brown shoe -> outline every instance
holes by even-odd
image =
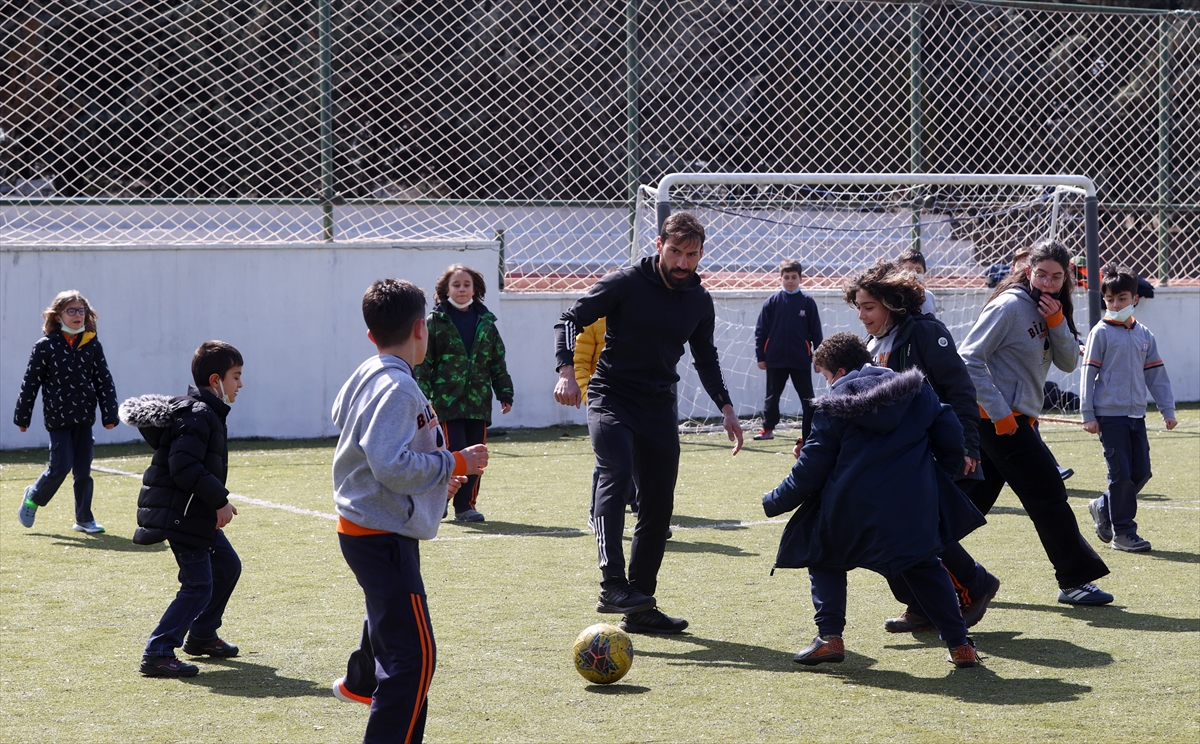
[[[967,668],[976,666],[979,660],[977,652],[973,642],[968,639],[967,643],[951,649],[948,658],[957,668]]]
[[[935,626],[929,619],[907,610],[898,617],[886,620],[885,623],[885,630],[890,633],[909,633],[936,630]]]
[[[844,643],[840,636],[832,636],[825,638],[818,635],[808,647],[794,656],[793,661],[805,665],[814,665],[822,663],[841,663],[845,657]]]

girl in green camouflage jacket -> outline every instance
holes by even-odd
[[[429,339],[425,361],[416,368],[417,382],[434,407],[451,451],[486,442],[487,427],[491,422],[493,389],[504,415],[512,409],[513,384],[506,367],[504,346],[496,325],[496,317],[481,303],[487,289],[481,273],[457,263],[445,271],[435,286],[435,306],[428,319]],[[455,521],[482,522],[485,517],[476,508],[480,476],[470,476],[454,497]]]

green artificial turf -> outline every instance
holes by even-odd
[[[425,738],[430,742],[1065,741],[1200,741],[1200,412],[1191,405],[1170,434],[1151,413],[1154,477],[1143,493],[1137,521],[1155,551],[1140,555],[1116,553],[1096,541],[1085,506],[1106,482],[1099,441],[1073,425],[1045,425],[1042,436],[1076,475],[1066,484],[1082,530],[1113,570],[1100,584],[1117,596],[1113,607],[1077,608],[1058,604],[1051,568],[1017,499],[1006,490],[985,526],[963,544],[1004,582],[991,610],[972,634],[985,660],[980,668],[955,671],[935,635],[888,635],[881,622],[900,611],[881,577],[862,570],[851,573],[846,662],[805,669],[790,660],[815,635],[806,574],[796,571],[770,572],[784,519],[764,519],[760,497],[786,474],[792,460],[789,441],[752,442],[734,459],[721,435],[694,435],[684,440],[672,538],[660,576],[659,606],[692,622],[687,634],[675,637],[634,636],[635,662],[627,677],[609,687],[589,685],[574,671],[569,653],[579,630],[607,618],[593,612],[598,586],[594,539],[585,529],[592,460],[584,429],[518,430],[491,439],[492,458],[477,505],[489,521],[476,525],[443,524],[438,541],[422,545],[423,569],[439,651]],[[236,660],[200,660],[201,674],[189,680],[143,679],[136,670],[147,635],[178,587],[174,562],[166,546],[133,546],[137,479],[96,472],[95,514],[109,532],[98,537],[74,533],[70,481],[26,530],[15,519],[22,491],[45,465],[42,449],[0,454],[0,742],[349,742],[361,740],[368,708],[340,702],[328,692],[359,636],[364,611],[361,592],[339,553],[334,527],[330,469],[333,441],[234,442],[228,486],[243,499],[227,533],[245,565],[220,634],[244,650]],[[95,466],[139,474],[148,462],[148,447],[98,447]]]

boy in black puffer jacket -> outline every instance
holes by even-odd
[[[138,428],[156,452],[144,476],[138,502],[138,526],[133,542],[144,545],[167,541],[178,563],[181,588],[151,634],[144,651],[140,671],[146,676],[185,677],[196,675],[199,667],[177,660],[174,650],[179,647],[192,656],[234,657],[239,649],[216,636],[225,608],[241,574],[241,561],[221,530],[237,513],[225,486],[228,458],[226,418],[241,386],[242,356],[233,346],[219,341],[207,341],[200,346],[191,361],[194,384],[185,396],[148,395],[127,400],[119,407],[122,421]]]

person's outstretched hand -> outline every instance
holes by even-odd
[[[726,404],[722,409],[724,419],[723,423],[723,427],[727,433],[729,440],[736,443],[731,454],[736,455],[742,449],[744,437],[742,428],[731,404]]]

